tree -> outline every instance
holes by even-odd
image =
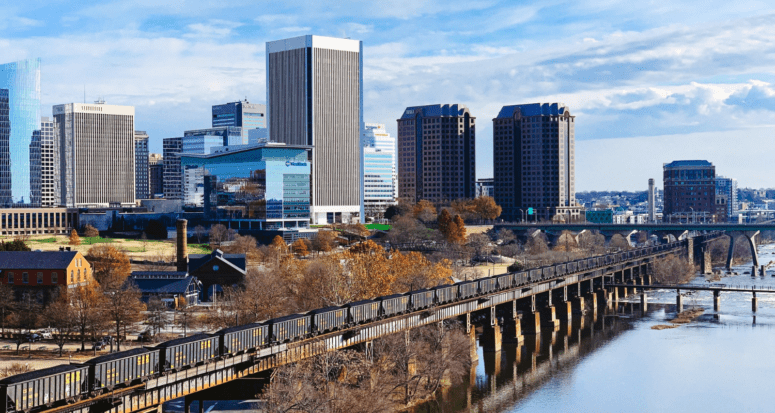
[[[454,231],[451,231],[452,225],[454,225],[452,216],[447,209],[443,209],[439,215],[437,220],[438,224],[438,228],[440,232],[444,235],[445,239],[450,240],[450,234]]]
[[[80,285],[68,292],[69,301],[73,309],[74,321],[76,330],[79,334],[81,343],[81,351],[85,350],[85,343],[88,331],[98,331],[103,330],[106,324],[106,319],[103,313],[103,306],[105,298],[98,284],[92,282],[84,285]]]
[[[384,215],[386,219],[392,220],[397,217],[411,213],[413,208],[412,205],[400,199],[397,204],[389,206],[386,210]]]
[[[454,220],[453,220],[456,227],[454,234],[453,242],[460,244],[466,243],[466,230],[464,222],[460,215],[455,215]]]
[[[414,244],[431,238],[431,232],[420,222],[410,216],[402,216],[394,221],[392,226],[388,234],[388,239],[392,245],[409,244]]]
[[[220,224],[216,224],[211,226],[209,236],[209,241],[211,246],[215,245],[216,246],[220,246],[222,242],[226,241],[228,236],[228,229],[224,225]]]
[[[336,245],[336,235],[334,231],[324,230],[319,230],[312,242],[312,249],[319,252],[328,252],[332,250]]]
[[[287,250],[288,246],[280,235],[276,235],[273,239],[271,245],[273,248],[279,251],[283,252],[287,252]]]
[[[125,336],[127,328],[136,322],[142,320],[142,312],[146,310],[145,305],[140,301],[141,294],[136,285],[132,282],[127,283],[128,272],[124,273],[116,271],[112,273],[103,280],[102,288],[106,299],[105,304],[105,314],[114,326],[116,335],[117,352],[122,350],[120,346],[122,335],[121,333],[123,329]]]
[[[77,331],[77,323],[76,308],[71,305],[71,299],[67,288],[60,288],[57,297],[45,310],[43,314],[43,318],[47,325],[57,331],[53,335],[53,339],[55,343],[59,348],[59,356],[62,357],[63,347],[70,338],[71,334]]]
[[[92,265],[94,278],[98,283],[103,284],[109,277],[118,276],[123,278],[119,281],[123,282],[129,275],[131,271],[131,265],[128,256],[116,248],[112,246],[104,244],[98,244],[91,247],[88,252],[86,258]]]
[[[10,285],[0,282],[0,317],[1,317],[0,321],[2,330],[2,336],[5,336],[5,329],[7,321],[13,316],[16,305],[13,288]]]
[[[68,244],[72,246],[77,246],[81,244],[81,242],[80,238],[75,230],[76,229],[73,229],[70,235]]]
[[[148,238],[145,232],[142,232],[140,239],[142,243],[143,247],[143,252],[147,252],[147,248]]]
[[[437,210],[432,202],[427,200],[420,200],[413,208],[412,210],[414,218],[415,218],[427,223],[432,221],[436,218],[437,214]]]
[[[27,245],[24,240],[17,238],[10,242],[6,242],[4,241],[0,242],[0,251],[32,251]]]
[[[549,250],[548,246],[546,242],[542,237],[538,236],[530,236],[525,245],[525,249],[528,254],[533,255],[539,255],[544,253]]]
[[[487,249],[490,244],[490,238],[483,234],[471,234],[468,238],[468,245],[474,249],[476,256],[481,257],[487,253]]]
[[[655,283],[666,284],[681,284],[690,281],[696,273],[696,267],[688,259],[671,254],[653,262],[653,271]]]
[[[371,255],[380,253],[385,252],[383,248],[372,240],[366,240],[366,241],[353,246],[349,248],[349,252],[356,254],[367,254]]]
[[[294,253],[300,256],[306,256],[310,253],[309,252],[307,245],[304,241],[303,239],[299,238],[292,244],[292,249]]]
[[[493,197],[487,196],[484,196],[476,198],[472,201],[473,205],[473,210],[481,219],[488,220],[493,220],[501,215],[502,209],[495,201]]]
[[[90,238],[99,237],[99,232],[96,228],[89,224],[86,224],[85,228],[84,229],[84,236]]]
[[[205,228],[201,225],[197,225],[194,229],[195,236],[197,237],[197,243],[201,244],[202,243],[202,239],[205,234]]]
[[[162,329],[166,327],[168,322],[166,313],[168,309],[167,305],[157,297],[152,297],[149,301],[147,306],[148,314],[147,320],[148,324],[154,331],[156,336],[160,333]]]

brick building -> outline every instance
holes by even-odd
[[[707,222],[715,220],[717,210],[725,209],[726,205],[717,205],[716,196],[715,165],[705,160],[679,160],[663,165],[664,194],[663,221],[670,222],[684,221]]]
[[[81,253],[74,251],[15,251],[13,252],[0,252],[0,283],[12,286],[18,299],[27,292],[34,294],[40,300],[46,302],[51,298],[51,294],[61,286],[71,288],[88,283],[93,279],[93,272],[91,266]]]

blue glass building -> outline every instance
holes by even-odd
[[[310,177],[311,165],[308,160],[310,148],[297,146],[275,145],[270,145],[212,154],[181,154],[185,203],[190,206],[202,206],[208,219],[216,221],[255,221],[253,229],[272,230],[283,228],[307,228],[310,220]]]
[[[40,133],[40,59],[33,59],[0,65],[0,206],[9,206],[19,204],[33,205],[33,199],[40,203],[40,174],[33,176],[31,172],[31,161],[36,162],[35,146],[33,144],[33,134]],[[38,193],[33,195],[33,187],[38,188]],[[31,155],[31,145],[34,151]]]
[[[228,126],[242,128],[242,140],[241,144],[247,144],[249,137],[249,131],[253,129],[266,129],[266,105],[262,104],[252,104],[245,100],[212,106],[212,128]]]

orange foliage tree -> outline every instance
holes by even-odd
[[[131,265],[128,256],[116,248],[112,246],[104,244],[99,244],[90,248],[85,258],[93,265],[93,274],[94,278],[98,283],[103,284],[108,278],[118,277],[117,282],[123,282],[128,277],[131,272]]]

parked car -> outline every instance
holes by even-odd
[[[53,336],[52,331],[47,329],[48,330],[43,330],[39,331],[39,333],[43,339],[52,339]]]
[[[153,337],[155,336],[154,332],[150,330],[146,330],[138,334],[138,341],[142,342],[147,341],[152,341]]]
[[[24,340],[22,341],[32,343],[42,340],[42,336],[40,334],[34,333],[29,333],[24,336]]]

